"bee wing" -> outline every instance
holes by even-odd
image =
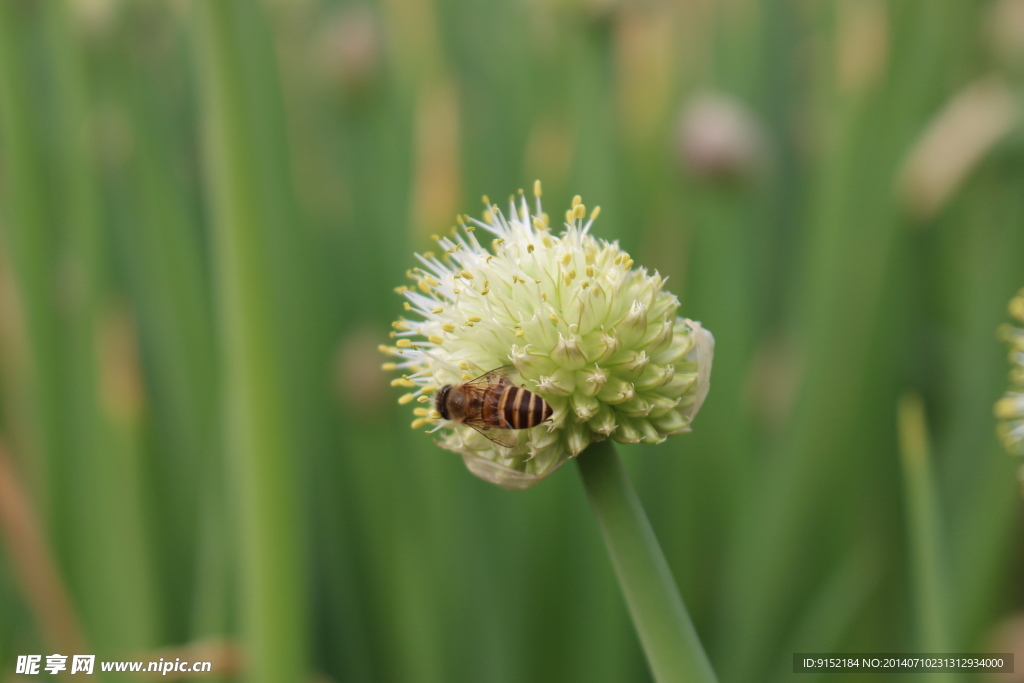
[[[510,430],[502,429],[488,425],[478,418],[471,418],[463,422],[496,444],[509,448],[515,447],[518,443],[518,435]]]
[[[481,389],[485,389],[491,387],[509,386],[514,384],[508,376],[516,371],[514,365],[507,365],[492,370],[476,378],[465,383],[466,388]]]
[[[499,391],[503,388],[515,385],[508,376],[515,372],[515,366],[507,365],[492,370],[472,380],[466,382],[463,386],[464,390],[479,397],[475,405],[482,406],[489,393],[493,396],[492,392]],[[510,448],[518,445],[518,435],[510,430],[502,429],[486,423],[480,413],[469,415],[463,422],[496,444]]]

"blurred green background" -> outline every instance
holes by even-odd
[[[1006,387],[1006,352],[994,335],[1024,274],[1024,0],[645,0],[381,0],[377,2],[199,0],[0,0],[0,681],[12,682],[20,654],[95,653],[101,659],[209,658],[217,678],[258,681],[646,681],[650,677],[573,464],[528,492],[507,492],[481,481],[409,424],[377,351],[401,305],[392,289],[454,216],[542,179],[547,211],[558,217],[575,193],[603,209],[595,234],[620,241],[639,263],[668,276],[686,314],[717,336],[711,392],[691,434],[621,451],[722,682],[790,680],[793,652],[1014,651],[1024,671],[1024,532],[1016,467],[995,439],[992,405]],[[803,675],[798,680],[857,680],[858,674]]]

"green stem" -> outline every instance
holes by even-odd
[[[950,613],[949,599],[951,595],[945,538],[941,520],[941,508],[936,489],[924,406],[920,394],[908,393],[901,397],[898,407],[898,421],[903,472],[914,601],[914,607],[919,647],[925,654],[956,651],[956,639],[953,634],[954,619]],[[956,674],[931,674],[929,678],[936,680],[963,680]]]
[[[679,682],[715,682],[716,678],[676,586],[670,570],[633,487],[611,441],[603,441],[588,448],[577,460],[586,492],[599,522],[632,618],[655,679],[658,683]]]
[[[197,57],[203,84],[204,145],[208,170],[207,182],[212,208],[220,334],[223,346],[225,440],[231,462],[240,546],[240,595],[247,674],[245,680],[257,683],[306,680],[307,657],[304,548],[300,519],[302,505],[297,492],[298,474],[285,394],[278,320],[275,314],[275,252],[272,238],[286,230],[279,207],[286,203],[286,180],[279,175],[281,166],[270,148],[283,134],[269,113],[276,109],[272,39],[258,3],[229,0],[203,3],[197,7],[199,35]]]

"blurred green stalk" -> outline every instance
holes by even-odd
[[[610,439],[591,446],[577,459],[584,487],[600,525],[631,615],[655,679],[658,683],[679,682],[715,682],[716,678],[685,607],[665,558],[628,476]]]
[[[899,400],[898,419],[901,459],[903,468],[913,590],[915,602],[915,618],[920,647],[924,653],[942,653],[954,650],[949,609],[949,577],[934,475],[931,467],[929,446],[923,402],[918,394],[906,394]],[[956,674],[936,674],[936,678],[943,680],[955,680]]]
[[[268,206],[287,191],[279,184],[267,189],[260,181],[275,175],[266,136],[282,133],[259,126],[261,113],[271,104],[273,75],[263,71],[272,49],[258,4],[230,0],[196,5],[199,25],[198,64],[203,84],[207,178],[214,211],[215,283],[225,374],[224,383],[226,443],[230,455],[240,541],[241,600],[246,680],[269,683],[306,680],[306,616],[303,601],[305,591],[294,458],[288,450],[286,404],[277,331],[274,324],[273,257],[270,234],[275,227]]]

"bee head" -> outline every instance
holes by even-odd
[[[447,403],[448,395],[453,385],[444,385],[438,392],[435,398],[435,408],[444,420],[451,419],[449,413]]]

